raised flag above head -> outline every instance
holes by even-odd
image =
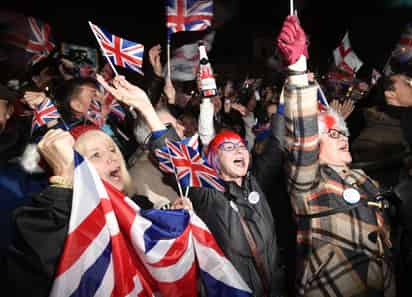
[[[59,119],[61,117],[57,109],[50,99],[46,98],[34,111],[33,115],[32,126],[32,132],[36,129],[41,127],[42,126],[47,124],[52,121]]]
[[[24,57],[20,54],[19,59],[16,63],[23,63],[27,65],[33,65],[42,59],[47,57],[56,48],[52,35],[50,25],[37,18],[31,16],[27,17],[23,15],[6,11],[0,11],[0,47],[6,46],[10,46],[14,47],[14,52],[18,48],[23,50]],[[12,52],[8,49],[4,49],[4,53],[8,60],[9,59],[17,58],[16,53]]]
[[[350,74],[354,74],[360,69],[364,62],[361,61],[353,50],[350,43],[348,31],[346,33],[340,44],[333,52],[334,59],[336,67],[341,70]]]
[[[211,26],[212,21],[213,17],[213,0],[165,0],[166,6],[166,18],[169,40],[171,35],[171,34],[182,31],[200,31],[205,29]]]
[[[98,297],[151,296],[157,292],[166,297],[187,297],[198,296],[197,279],[198,274],[202,279],[209,297],[222,297],[226,296],[243,297],[251,297],[251,291],[233,266],[224,255],[207,227],[195,213],[181,210],[142,210],[130,199],[109,184],[101,180],[89,162],[76,153],[72,207],[68,233],[56,273],[50,296],[55,297],[77,296],[82,297],[100,296]]]
[[[96,37],[104,55],[109,59],[112,64],[118,66],[135,71],[143,75],[142,67],[143,65],[143,61],[144,47],[143,45],[117,36],[112,34],[93,24],[89,22],[91,29]]]

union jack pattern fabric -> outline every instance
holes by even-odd
[[[142,67],[143,63],[144,45],[119,37],[108,32],[89,22],[91,29],[95,35],[98,40],[102,50],[105,54],[111,61],[115,65],[138,72],[139,74],[143,75]]]
[[[174,174],[175,173],[173,164],[171,163],[169,150],[167,146],[164,146],[159,149],[155,149],[155,154],[157,158],[159,161],[159,167],[162,171],[166,173],[170,173]],[[183,139],[182,142],[188,146],[192,147],[195,150],[199,150],[199,138],[198,134],[195,134],[194,136]]]
[[[251,296],[251,291],[233,266],[223,254],[207,227],[194,213],[183,210],[142,210],[132,201],[108,183],[99,178],[94,168],[76,152],[72,208],[68,233],[56,273],[50,296],[55,297],[77,296],[81,297],[102,296],[100,297],[149,296],[159,292],[163,297],[188,297],[197,296],[197,276],[201,277],[210,297],[237,296]]]
[[[199,151],[181,142],[172,141],[166,140],[166,144],[168,151],[170,160],[175,171],[178,180],[182,187],[204,187],[213,188],[221,191],[225,190],[223,182],[219,177],[215,169],[208,165],[206,161],[200,156]]]
[[[125,119],[126,115],[124,109],[116,100],[112,100],[110,108],[110,112],[116,116],[118,118],[123,121]]]
[[[47,98],[34,110],[32,122],[32,126],[31,128],[32,132],[36,129],[54,120],[56,120],[60,118],[60,114],[55,106],[49,98]]]
[[[100,128],[105,124],[105,119],[102,114],[102,104],[99,100],[95,99],[92,99],[89,108],[86,118],[92,123]]]
[[[26,17],[23,24],[16,25],[16,27],[11,28],[11,30],[3,33],[1,37],[1,41],[15,46],[24,50],[32,55],[30,59],[29,63],[34,64],[43,58],[48,56],[52,52],[56,45],[52,41],[51,28],[48,24],[40,20],[33,17]]]
[[[213,18],[213,0],[165,0],[166,6],[166,17],[168,33],[169,39],[170,39],[171,34],[182,31],[199,31],[204,30],[210,26]]]

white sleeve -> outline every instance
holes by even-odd
[[[198,127],[199,135],[202,142],[204,146],[207,146],[214,137],[215,135],[214,125],[213,121],[214,111],[214,107],[210,99],[211,98],[203,98],[201,103],[200,106],[200,111]]]

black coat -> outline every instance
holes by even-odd
[[[259,184],[260,180],[269,181],[282,172],[280,146],[273,137],[270,147],[262,158],[253,164],[252,172],[258,172],[259,182],[250,172],[244,179],[242,187],[231,182],[226,184],[226,193],[203,187],[194,187],[190,189],[189,194],[194,210],[210,229],[220,247],[253,291],[254,296],[264,296],[262,284],[254,263],[254,259],[243,231],[238,214],[232,205],[235,203],[240,213],[244,218],[256,242],[258,253],[262,259],[266,275],[269,281],[271,296],[279,296],[284,288],[283,272],[280,266],[280,262],[274,220],[265,195]],[[158,139],[151,141],[151,150],[162,147],[165,139],[174,140],[178,139],[175,131],[170,128],[167,132]],[[260,201],[254,204],[248,200],[250,192],[258,192]],[[273,196],[276,196],[276,189],[272,189]]]

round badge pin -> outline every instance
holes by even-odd
[[[352,188],[348,188],[343,191],[343,197],[346,202],[352,204],[358,203],[360,200],[360,194],[356,189]]]
[[[258,192],[253,191],[253,192],[250,193],[248,197],[248,201],[252,204],[255,204],[259,202],[260,198],[260,196]]]

